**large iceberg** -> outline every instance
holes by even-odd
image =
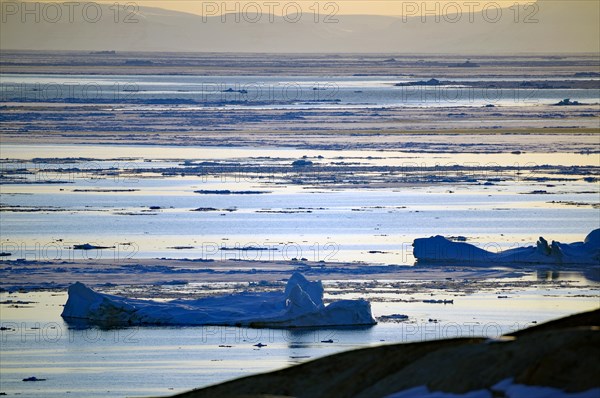
[[[413,243],[413,254],[419,263],[433,263],[437,262],[450,263],[457,262],[482,264],[486,263],[523,264],[591,264],[600,265],[600,228],[589,233],[583,242],[577,242],[569,244],[552,241],[550,244],[541,236],[535,246],[522,247],[496,252],[485,250],[472,244],[452,241],[442,236],[415,239]]]
[[[323,301],[323,284],[319,281],[311,282],[299,273],[294,273],[288,281],[284,292],[246,292],[223,296],[203,298],[195,300],[175,300],[164,302],[134,299],[99,293],[78,282],[68,288],[68,299],[61,316],[68,321],[83,320],[106,326],[133,325],[226,325],[258,327],[312,327],[372,325],[376,323],[371,313],[370,303],[365,300],[341,300],[325,305]]]

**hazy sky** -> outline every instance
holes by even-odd
[[[513,0],[477,1],[458,1],[420,0],[416,1],[394,0],[338,0],[334,1],[324,0],[253,0],[249,1],[227,0],[202,1],[190,0],[171,0],[167,1],[157,0],[144,0],[136,2],[140,5],[151,6],[199,14],[211,12],[211,8],[216,4],[218,12],[234,11],[236,7],[251,9],[253,3],[258,5],[266,12],[270,6],[279,15],[286,6],[290,13],[295,9],[291,3],[298,3],[303,11],[319,8],[321,13],[335,12],[341,15],[356,14],[379,15],[401,15],[414,12],[424,8],[434,11],[452,11],[452,7],[460,6],[467,13],[469,7],[480,10],[484,5],[494,3],[508,7],[519,1]],[[519,2],[524,4],[533,2],[529,0]]]
[[[6,22],[1,24],[0,47],[4,49],[90,50],[151,51],[341,52],[490,53],[598,53],[600,46],[600,0],[540,0],[536,2],[512,0],[481,1],[461,0],[454,1],[360,0],[219,0],[211,1],[189,0],[93,0],[104,3],[98,22],[85,17],[81,3],[75,14],[76,22],[68,22],[66,13],[56,22],[45,16],[40,22],[32,16],[22,17],[25,6],[9,15],[4,14]],[[269,13],[295,15],[297,11],[303,12],[298,20],[265,17]],[[256,21],[246,16],[257,12],[261,15]],[[325,16],[340,17],[334,21],[326,20]],[[29,8],[40,4],[30,0]],[[446,17],[434,18],[437,11]],[[218,17],[222,13],[234,13],[226,17]],[[48,10],[38,13],[46,16]],[[314,17],[318,9],[319,19]]]
[[[245,9],[251,10],[258,5],[263,13],[267,13],[271,9],[275,15],[281,15],[285,9],[289,13],[293,13],[295,5],[291,3],[298,4],[304,13],[310,13],[318,9],[321,15],[329,14],[346,15],[353,14],[399,16],[406,14],[412,15],[423,12],[421,11],[447,13],[457,12],[457,6],[462,13],[467,13],[471,11],[481,11],[483,7],[494,7],[498,5],[502,7],[508,7],[518,3],[522,7],[538,0],[496,0],[492,1],[484,0],[417,0],[413,1],[405,0],[271,0],[133,0],[124,0],[118,4],[132,3],[140,7],[154,7],[196,14],[200,15],[241,11]],[[96,2],[113,4],[116,0],[95,0]],[[41,0],[43,1],[56,2],[56,0]],[[545,1],[562,1],[560,0],[541,0]]]

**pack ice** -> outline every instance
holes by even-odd
[[[549,244],[546,239],[540,237],[535,246],[521,247],[494,253],[468,243],[451,241],[442,236],[415,239],[413,243],[413,253],[418,262],[426,263],[437,262],[485,263],[544,264],[600,264],[600,229],[595,229],[587,235],[583,242],[577,242],[568,244],[554,241]]]
[[[203,298],[195,300],[175,300],[164,302],[134,299],[99,293],[78,282],[68,288],[68,299],[61,316],[67,320],[85,320],[105,326],[134,325],[230,325],[256,327],[274,327],[278,328],[371,325],[377,323],[372,316],[370,304],[367,300],[338,300],[327,305],[323,303],[323,286],[321,281],[309,282],[301,273],[294,273],[288,281],[284,292],[244,292],[224,296]]]

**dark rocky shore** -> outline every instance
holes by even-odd
[[[343,397],[384,397],[390,394],[425,384],[430,390],[459,393],[490,388],[501,381],[512,377],[517,384],[552,387],[571,392],[586,391],[600,386],[597,373],[600,368],[600,309],[594,311],[575,315],[546,323],[505,336],[497,341],[483,338],[463,338],[404,344],[386,345],[340,353],[278,371],[238,379],[213,386],[176,395],[178,397]]]

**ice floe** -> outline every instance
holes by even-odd
[[[413,243],[413,253],[418,262],[426,263],[437,262],[450,263],[454,262],[471,263],[558,264],[600,264],[600,228],[589,233],[583,242],[577,242],[568,244],[552,241],[550,244],[541,236],[535,246],[522,247],[501,251],[495,253],[465,242],[454,242],[442,236],[415,239]]]
[[[284,292],[245,292],[223,296],[203,298],[195,300],[175,300],[164,302],[134,299],[99,293],[78,282],[71,285],[68,290],[68,299],[61,316],[67,320],[85,320],[105,326],[134,325],[234,325],[256,327],[308,327],[372,325],[376,323],[372,315],[370,304],[367,300],[341,300],[325,305],[323,301],[323,284],[319,281],[310,282],[301,273],[294,273],[288,281]]]

